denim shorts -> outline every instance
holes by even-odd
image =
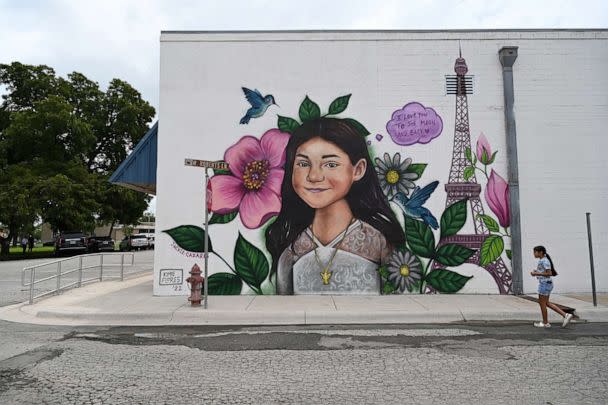
[[[538,294],[541,295],[549,296],[553,288],[553,284],[552,281],[548,281],[550,282],[539,282],[538,289]]]

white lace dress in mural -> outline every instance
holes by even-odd
[[[342,232],[327,245],[323,245],[308,228],[281,255],[277,269],[277,293],[282,295],[325,294],[379,295],[381,290],[381,281],[377,269],[381,263],[386,263],[391,250],[384,236],[376,229],[364,222],[357,220],[350,225],[342,242]],[[328,284],[324,286],[321,273],[323,269],[315,257],[315,248],[322,264],[328,264],[337,244],[339,246],[329,270],[333,272]]]

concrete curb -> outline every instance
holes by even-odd
[[[310,325],[333,324],[434,324],[480,322],[503,322],[515,323],[536,321],[541,318],[537,303],[514,296],[484,295],[402,295],[380,296],[210,296],[209,309],[189,306],[184,296],[156,297],[151,295],[152,275],[145,275],[121,283],[113,281],[93,284],[36,302],[32,305],[18,304],[0,308],[0,319],[14,322],[53,325],[137,326],[184,325]],[[552,301],[575,308],[581,322],[608,322],[608,306],[595,307],[584,301],[568,297],[556,296]],[[561,317],[550,311],[550,322],[561,325]]]
[[[33,313],[23,311],[24,304],[19,304],[17,308],[3,309],[0,313],[0,318],[9,321],[25,323],[64,325],[128,326],[133,325],[143,326],[176,325],[311,325],[334,324],[436,324],[478,322],[505,322],[516,323],[537,321],[539,317],[538,311],[516,311],[508,312],[472,311],[409,312],[399,311],[369,311],[365,312],[300,310],[294,311],[232,311],[184,307],[175,311],[151,312],[128,312],[124,313],[106,312],[72,312],[68,310],[43,310]],[[586,315],[576,322],[608,322],[608,309],[596,311],[586,311]],[[556,316],[550,316],[551,323],[561,324],[561,318]]]

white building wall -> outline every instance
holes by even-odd
[[[444,76],[452,74],[459,40],[471,74],[475,76],[475,94],[468,97],[472,147],[482,131],[494,149],[499,151],[492,168],[506,179],[507,169],[501,68],[497,51],[503,46],[519,46],[519,56],[514,69],[516,118],[518,137],[525,292],[534,292],[536,283],[528,274],[534,263],[530,249],[537,244],[544,244],[554,258],[560,275],[556,281],[556,291],[590,291],[584,213],[592,211],[598,289],[608,290],[606,241],[608,216],[599,209],[607,202],[608,182],[602,177],[607,165],[601,157],[608,143],[603,133],[608,122],[608,83],[604,73],[608,55],[608,35],[606,31],[510,32],[226,33],[163,33],[161,37],[160,120],[158,147],[157,201],[157,228],[154,294],[186,294],[186,284],[159,286],[160,269],[182,269],[184,280],[194,262],[202,266],[203,258],[177,252],[165,230],[188,223],[203,226],[203,170],[184,166],[184,158],[222,160],[224,151],[245,135],[259,136],[277,125],[277,114],[297,118],[298,107],[306,95],[319,104],[323,112],[338,95],[353,94],[343,116],[355,118],[370,130],[371,147],[377,156],[398,152],[428,166],[417,184],[423,186],[437,179],[441,183],[426,205],[438,218],[445,207],[445,187],[450,169],[454,128],[455,96],[445,95]],[[443,118],[443,134],[429,143],[402,147],[392,142],[385,129],[392,113],[413,100],[433,109]],[[259,248],[265,247],[261,231],[244,229],[238,218],[227,225],[210,225],[213,245],[230,264],[238,232]],[[258,88],[264,94],[273,94],[281,108],[271,107],[262,118],[252,119],[248,125],[239,125],[239,120],[248,107],[240,87]],[[466,263],[454,270],[472,278],[461,291],[467,293],[497,293],[497,286],[486,270]],[[229,271],[224,263],[212,254],[210,261],[211,273]],[[474,232],[470,221],[461,232]],[[482,194],[486,214],[492,214]],[[374,134],[384,135],[382,141],[375,140]]]
[[[525,277],[534,264],[530,251],[534,245],[543,244],[554,260],[559,276],[556,280],[556,292],[578,292],[591,291],[590,271],[585,212],[591,213],[596,274],[596,285],[599,291],[608,291],[608,198],[608,162],[604,156],[608,146],[606,131],[608,124],[608,43],[605,32],[595,38],[581,39],[582,34],[574,33],[557,41],[550,41],[534,39],[518,42],[519,56],[514,66],[515,98],[515,112],[518,142],[522,231]],[[524,286],[527,292],[534,291],[535,281],[526,276]]]

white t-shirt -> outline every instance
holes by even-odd
[[[547,257],[546,256],[541,258],[540,258],[538,262],[536,272],[541,273],[543,273],[552,268],[551,264]],[[549,276],[536,276],[539,281],[542,282],[551,281],[551,277]]]

